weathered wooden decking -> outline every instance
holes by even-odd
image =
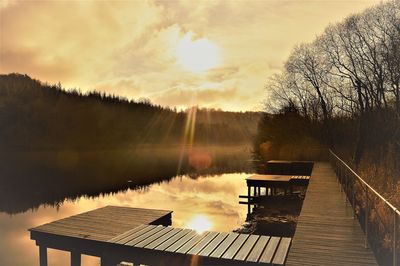
[[[71,265],[78,266],[81,264],[81,254],[85,254],[94,256],[101,257],[102,265],[117,265],[116,261],[112,261],[113,249],[108,246],[107,240],[111,239],[142,224],[165,225],[171,225],[171,215],[172,211],[109,206],[72,216],[36,227],[29,229],[31,237],[39,248],[39,264],[42,266],[47,266],[47,248],[51,248],[71,252]]]
[[[314,167],[307,190],[306,195],[300,215],[286,265],[290,266],[301,265],[358,265],[362,266],[373,265],[377,265],[375,258],[371,250],[364,247],[364,236],[357,219],[353,219],[353,212],[351,207],[344,194],[340,191],[340,187],[337,182],[335,173],[328,163],[319,163],[314,163]]]
[[[72,216],[49,223],[30,229],[31,232],[39,234],[54,234],[64,236],[81,238],[90,240],[105,241],[142,224],[165,225],[171,225],[171,215],[172,211],[165,210],[145,209],[125,207],[109,206],[101,208]]]
[[[73,216],[46,224],[30,229],[31,237],[39,247],[40,266],[47,266],[47,248],[51,248],[71,252],[71,266],[81,266],[81,254],[101,257],[101,266],[114,266],[123,261],[134,262],[136,266],[141,264],[152,265],[203,265],[284,265],[291,242],[291,238],[283,237],[276,237],[220,232],[207,232],[200,234],[193,230],[170,227],[171,223],[171,211],[108,206],[102,208]]]
[[[284,265],[291,242],[291,238],[283,237],[274,237],[255,235],[233,233],[217,232],[205,232],[200,234],[193,230],[161,226],[147,225],[142,225],[107,241],[118,246],[122,246],[127,247],[132,255],[141,253],[142,258],[145,262],[149,262],[149,259],[154,259],[164,264],[172,261],[176,265],[193,265],[194,260],[197,265]],[[148,253],[148,258],[143,258],[146,252]]]

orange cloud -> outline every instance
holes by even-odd
[[[122,95],[131,98],[146,97],[159,104],[186,107],[193,105],[207,106],[232,110],[258,110],[262,108],[265,80],[280,69],[293,46],[297,43],[311,40],[329,24],[339,21],[351,13],[357,12],[381,0],[339,1],[204,1],[198,2],[184,1],[34,1],[2,0],[0,7],[0,73],[19,72],[28,74],[35,78],[54,83],[59,81],[67,87],[78,87],[83,91],[95,89]],[[219,55],[218,65],[204,73],[191,73],[178,64],[175,49],[179,42],[190,31],[195,38],[205,39],[218,47]]]

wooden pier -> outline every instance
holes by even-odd
[[[47,248],[51,248],[71,252],[71,266],[81,266],[81,254],[101,257],[101,266],[114,266],[123,261],[133,262],[135,266],[140,264],[153,265],[193,265],[194,261],[196,265],[284,265],[291,243],[291,238],[219,232],[207,232],[200,234],[193,230],[170,227],[172,211],[130,208],[109,206],[63,219],[30,229],[31,237],[39,247],[40,261],[40,266],[47,266]]]
[[[47,266],[47,247],[71,252],[71,266],[81,266],[81,254],[101,257],[101,266],[114,266],[123,261],[133,262],[135,266],[140,264],[153,265],[286,265],[290,266],[303,265],[350,265],[359,266],[377,265],[376,260],[371,250],[364,247],[365,238],[358,221],[354,217],[352,208],[341,188],[332,167],[328,163],[318,162],[314,164],[310,178],[305,170],[303,175],[293,175],[293,169],[304,170],[304,163],[294,163],[273,161],[273,171],[289,173],[291,175],[258,175],[247,178],[248,192],[247,199],[249,204],[262,194],[261,187],[266,188],[266,195],[273,196],[274,189],[285,188],[296,183],[292,182],[309,183],[301,212],[298,221],[294,238],[276,237],[232,233],[210,232],[199,234],[192,230],[171,227],[171,211],[142,209],[110,206],[70,217],[30,229],[31,237],[39,247],[40,265]],[[291,171],[282,170],[286,165],[291,167]],[[251,187],[254,191],[251,196]]]
[[[364,247],[364,242],[365,238],[357,219],[353,219],[353,210],[345,195],[341,190],[334,172],[329,163],[323,163],[319,162],[314,164],[314,168],[312,174],[298,222],[286,265],[290,266],[305,265],[351,265],[358,266],[377,265],[375,258],[372,251]]]
[[[85,254],[94,256],[101,257],[102,264],[107,265],[108,257],[108,250],[106,245],[106,241],[142,224],[161,225],[171,225],[171,217],[172,211],[121,207],[109,206],[69,217],[30,229],[31,239],[35,240],[38,247],[39,245],[39,258],[41,266],[47,266],[47,248],[51,248],[71,252],[71,266],[80,265],[81,258],[81,254]]]

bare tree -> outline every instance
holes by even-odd
[[[316,46],[312,44],[302,44],[294,48],[288,60],[285,65],[286,71],[292,75],[294,80],[299,80],[306,84],[309,83],[307,87],[313,89],[317,95],[320,106],[323,115],[323,119],[326,123],[329,118],[329,109],[327,105],[326,92],[324,85],[325,84],[324,79],[326,79],[328,71],[325,64],[321,61],[319,56],[320,54],[317,50]]]

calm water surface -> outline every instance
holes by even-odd
[[[185,176],[176,177],[169,181],[158,184],[154,184],[140,190],[129,189],[125,191],[91,198],[83,196],[73,201],[64,201],[59,207],[41,206],[36,210],[13,215],[0,213],[0,266],[17,265],[38,265],[38,249],[33,241],[29,239],[29,233],[26,229],[86,211],[109,205],[125,206],[173,210],[172,219],[173,226],[200,230],[231,231],[239,227],[245,222],[247,211],[247,206],[238,204],[238,195],[247,193],[245,179],[249,174],[236,173],[234,174],[225,174],[214,176],[200,176],[195,179]],[[49,249],[49,265],[69,265],[69,253]],[[99,265],[99,259],[83,255],[82,265]]]

